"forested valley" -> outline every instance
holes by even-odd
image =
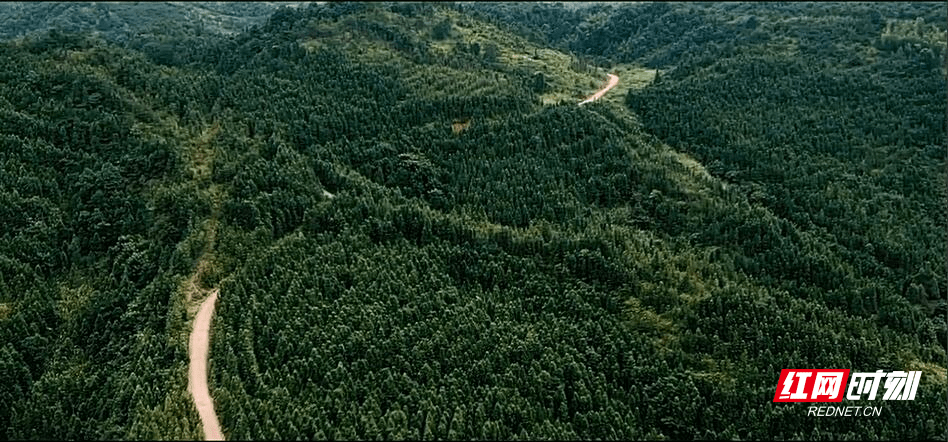
[[[278,8],[264,22],[229,35],[166,19],[166,34],[103,34],[54,28],[0,42],[0,439],[203,439],[201,423],[188,389],[188,333],[202,292],[220,291],[211,328],[210,390],[226,439],[388,440],[709,439],[946,439],[947,234],[945,5],[918,3],[701,3],[585,4],[581,5],[498,3],[330,3]],[[883,406],[878,418],[808,418],[804,405],[772,402],[781,368],[923,371],[915,401],[849,401],[846,405]],[[621,85],[598,101],[576,106],[618,71]]]

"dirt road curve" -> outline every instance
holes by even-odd
[[[618,83],[619,79],[616,75],[608,74],[609,78],[609,82],[604,88],[585,100],[578,104],[581,105],[594,101],[600,98],[613,87]]]
[[[218,290],[214,290],[202,303],[194,320],[192,332],[189,341],[189,351],[190,359],[188,388],[192,395],[203,425],[205,440],[224,440],[214,408],[213,401],[210,395],[207,381],[208,373],[207,367],[210,329],[211,320],[218,294]]]

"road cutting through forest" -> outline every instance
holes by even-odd
[[[597,100],[601,97],[618,83],[619,79],[616,75],[611,74],[607,74],[610,78],[606,86],[601,90],[596,93],[585,100],[579,103],[580,106],[587,103]]]
[[[193,327],[189,341],[189,351],[190,359],[188,388],[192,395],[202,423],[205,440],[224,440],[208,386],[208,358],[210,326],[213,313],[219,290],[214,289],[201,304],[198,312],[194,320]]]
[[[192,396],[201,420],[205,440],[225,440],[223,436],[208,385],[208,367],[210,327],[219,290],[215,289],[209,293],[205,300],[200,304],[199,309],[194,319],[192,331],[189,340],[189,368],[188,389]],[[606,86],[579,104],[582,105],[599,99],[618,83],[619,79],[616,75],[608,74],[609,80]],[[327,197],[333,197],[328,192],[324,191]]]

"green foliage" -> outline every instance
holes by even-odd
[[[450,36],[453,26],[450,20],[445,19],[441,21],[432,28],[431,35],[433,39],[438,40],[442,40]]]
[[[672,227],[679,232],[697,232],[698,243],[719,245],[742,244],[748,271],[768,279],[768,283],[864,316],[876,315],[880,323],[914,333],[917,325],[891,319],[895,306],[867,306],[860,298],[863,286],[884,287],[886,292],[906,294],[915,273],[925,266],[944,267],[944,253],[937,246],[945,229],[944,149],[945,121],[937,116],[944,111],[945,84],[938,70],[920,69],[916,61],[898,54],[880,54],[874,62],[839,63],[832,50],[790,57],[759,54],[753,45],[736,54],[712,56],[713,62],[686,59],[658,84],[629,94],[626,103],[641,116],[646,128],[671,144],[714,166],[711,173],[736,185],[735,190],[766,209],[751,223],[720,211],[704,212]],[[922,295],[916,295],[909,317],[928,317],[938,329],[943,322],[926,303],[947,296],[943,275]],[[844,39],[849,31],[841,28],[831,39]]]
[[[188,306],[181,286],[220,289],[211,340],[210,389],[228,439],[797,439],[930,439],[944,436],[945,356],[944,198],[944,82],[928,6],[857,6],[850,15],[835,5],[654,4],[609,6],[330,3],[278,10],[264,23],[228,38],[177,28],[164,35],[134,37],[122,48],[84,34],[56,32],[0,45],[0,338],[0,439],[197,439],[202,432],[186,386]],[[886,404],[885,414],[906,418],[833,422],[805,418],[800,409],[769,403],[780,368],[924,369],[916,401]],[[616,103],[542,105],[538,96],[576,73],[527,69],[511,60],[523,39],[577,53],[572,57],[544,48],[543,59],[561,56],[583,72],[600,62],[634,62],[664,69],[656,82]],[[482,34],[487,22],[508,27]]]
[[[5,226],[0,248],[0,294],[5,311],[0,320],[3,381],[0,433],[4,439],[123,439],[134,421],[135,406],[152,407],[159,403],[158,389],[184,374],[179,364],[185,356],[168,336],[169,307],[176,289],[176,274],[168,271],[173,249],[202,211],[200,203],[171,182],[180,176],[179,152],[174,146],[180,142],[156,117],[154,111],[135,97],[146,95],[147,84],[120,84],[121,69],[144,69],[143,64],[112,58],[121,51],[91,38],[54,32],[32,44],[3,43],[0,89],[5,98],[0,104],[0,161],[5,172],[0,180],[1,221]],[[177,418],[194,423],[194,416],[182,412]]]

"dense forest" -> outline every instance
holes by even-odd
[[[210,385],[218,416],[227,439],[410,440],[667,439],[943,439],[948,437],[946,226],[945,9],[938,4],[665,3],[584,5],[491,3],[328,3],[281,9],[240,33],[221,33],[190,22],[160,21],[167,31],[119,38],[80,29],[53,28],[0,42],[0,373],[0,439],[201,439],[201,423],[187,387],[188,339],[200,289],[220,291],[212,326]],[[882,417],[807,418],[805,405],[772,403],[781,368],[923,371],[915,401],[850,401],[842,405],[883,406]],[[609,68],[655,79],[622,89],[583,107],[562,98],[592,94]]]
[[[8,39],[16,37],[41,35],[52,29],[68,32],[89,33],[122,45],[142,34],[151,37],[157,41],[175,39],[187,33],[194,36],[238,33],[252,26],[264,23],[275,10],[282,6],[296,7],[305,2],[92,2],[73,1],[69,2],[0,2],[0,38]]]

